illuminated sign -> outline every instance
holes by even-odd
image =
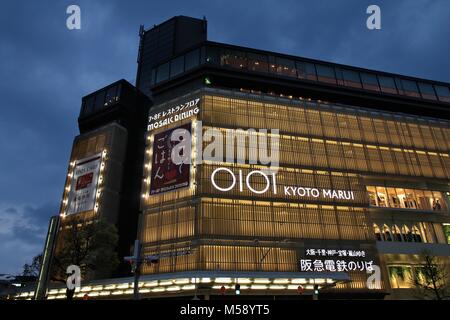
[[[92,157],[76,161],[73,173],[73,178],[71,182],[68,200],[68,207],[67,214],[73,214],[94,209],[99,172],[102,159],[101,154],[98,154]]]
[[[305,272],[337,272],[360,271],[373,271],[374,264],[373,260],[366,259],[367,253],[363,250],[352,250],[330,249],[306,249],[305,253],[307,258],[303,259],[300,259],[300,271]]]
[[[189,144],[191,143],[191,123],[189,123],[178,127],[170,129],[160,133],[155,134],[152,147],[153,153],[151,172],[150,195],[153,195],[189,186],[190,172],[190,148],[180,148],[181,157],[188,155],[187,161],[183,162],[173,161],[173,151],[176,146],[186,139]],[[180,132],[182,141],[178,141],[172,137],[175,131]]]
[[[268,191],[271,186],[274,193],[277,194],[276,185],[276,176],[274,173],[268,174],[262,171],[255,170],[250,172],[244,179],[242,170],[239,170],[237,177],[231,169],[221,167],[214,170],[211,175],[211,181],[213,185],[216,189],[220,191],[225,192],[232,190],[237,184],[240,192],[243,192],[244,186],[253,193],[262,194]],[[226,187],[220,187],[216,182],[216,174],[223,171],[226,172],[230,175],[231,179],[231,184]],[[263,177],[266,183],[264,187],[259,190],[251,184],[250,179],[254,175]]]
[[[211,175],[211,182],[215,189],[223,192],[227,192],[237,188],[241,192],[248,190],[255,194],[264,194],[267,192],[271,192],[276,195],[279,191],[277,186],[276,173],[269,170],[254,170],[245,175],[241,169],[236,175],[231,169],[224,167],[219,167],[214,170]],[[282,191],[286,197],[304,197],[321,198],[347,200],[355,200],[354,191],[345,190],[323,189],[299,186],[284,186]],[[222,172],[228,175],[228,185],[224,186],[220,186],[217,182],[217,175]],[[252,182],[252,177],[261,177],[263,182],[255,183],[255,186]]]
[[[169,125],[177,122],[191,117],[198,114],[200,110],[199,105],[200,98],[194,99],[176,106],[153,114],[149,116],[149,121],[147,129],[149,131]]]
[[[309,197],[318,198],[320,197],[332,199],[350,200],[354,200],[354,195],[353,191],[340,190],[328,189],[320,189],[307,187],[297,186],[284,186],[284,194],[288,196]]]

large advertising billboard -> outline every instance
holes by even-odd
[[[94,209],[100,168],[102,159],[101,154],[96,155],[88,158],[77,160],[74,167],[72,180],[71,182],[68,200],[68,207],[67,214],[69,215]]]
[[[186,137],[190,139],[191,135],[191,123],[189,123],[184,125],[155,134],[152,147],[153,153],[151,172],[150,195],[154,195],[165,192],[170,191],[189,186],[190,176],[190,162],[184,162],[177,164],[172,158],[172,152],[177,145],[182,142],[172,139],[172,134],[175,130],[184,131],[186,133]],[[190,148],[181,149],[181,152],[190,152]]]

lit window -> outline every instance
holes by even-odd
[[[411,288],[412,286],[412,271],[410,266],[389,266],[388,268],[389,272],[390,282],[392,288],[394,289],[407,288]]]

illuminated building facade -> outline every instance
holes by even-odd
[[[132,166],[122,158],[130,152],[117,153],[123,144],[108,147],[98,141],[75,142],[72,161],[86,158],[85,150],[94,150],[89,154],[116,157],[112,180],[127,177],[134,190],[127,195],[134,206],[130,211],[128,201],[117,203],[124,185],[111,183],[111,200],[104,202],[104,208],[88,210],[81,214],[109,214],[132,219],[128,226],[143,244],[143,255],[155,258],[141,267],[141,294],[152,296],[201,295],[212,297],[223,294],[234,294],[235,285],[239,283],[242,295],[299,295],[319,289],[321,296],[332,298],[394,298],[412,297],[413,289],[407,280],[420,272],[423,251],[428,250],[445,260],[449,260],[450,190],[450,84],[206,41],[206,21],[183,17],[175,17],[147,31],[141,27],[137,81],[136,86],[154,101],[135,137],[142,140],[133,147],[136,155]],[[204,161],[202,153],[215,138],[223,137],[224,146],[237,151],[236,142],[245,141],[245,157],[258,152],[249,143],[253,137],[258,141],[261,135],[275,139],[280,154],[275,173],[267,173],[265,164],[229,162],[224,156]],[[176,145],[168,137],[179,128],[189,133],[192,164],[168,165],[168,156]],[[108,281],[102,279],[92,283],[101,287],[95,296],[125,296],[131,293],[131,277]],[[107,130],[116,139],[125,134],[108,119],[101,129],[95,124],[88,130]],[[379,265],[380,282],[366,282]],[[131,245],[132,239],[128,233],[121,252]],[[69,194],[65,195],[61,211],[66,213]],[[120,171],[121,165],[134,173],[132,178]],[[222,134],[213,138],[208,134],[212,128]],[[277,130],[277,133],[258,133],[260,129]],[[88,98],[83,98],[83,108],[89,108]],[[237,133],[236,139],[226,136],[229,131]],[[54,299],[60,292],[54,288]],[[109,192],[99,192],[106,198]]]
[[[171,255],[143,268],[143,274],[155,274],[192,270],[232,272],[253,272],[256,279],[259,272],[303,272],[301,262],[312,262],[312,271],[326,272],[338,268],[337,263],[345,260],[351,281],[338,283],[334,289],[327,289],[330,296],[390,294],[394,297],[409,294],[391,289],[409,287],[398,283],[421,266],[419,255],[426,248],[434,250],[437,255],[448,257],[448,202],[450,171],[449,144],[450,140],[449,117],[450,90],[448,84],[434,82],[206,41],[154,66],[150,72],[154,106],[150,111],[146,166],[142,191],[142,215],[139,231],[147,255],[168,252],[186,252],[190,254]],[[279,129],[279,169],[276,175],[276,191],[271,187],[260,193],[268,184],[263,175],[253,174],[248,185],[238,186],[253,171],[263,170],[265,166],[211,161],[192,166],[190,187],[157,194],[151,194],[152,170],[157,145],[153,139],[161,133],[188,123],[195,124],[202,122],[202,136],[208,128],[217,128],[224,133],[230,129]],[[169,110],[199,98],[199,113],[186,119],[166,124],[163,119],[173,117]],[[378,290],[368,290],[366,282],[368,275],[362,263],[372,262],[381,266],[382,280]],[[363,251],[365,258],[342,259],[321,254],[348,250]],[[159,129],[151,125],[157,121],[151,116],[161,114]],[[204,137],[204,149],[210,140]],[[398,276],[399,270],[406,276]],[[193,143],[200,141],[194,136]],[[233,142],[224,140],[228,146]]]

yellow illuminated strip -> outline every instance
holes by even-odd
[[[303,286],[306,289],[313,289],[314,285],[327,283],[331,284],[336,282],[332,279],[328,278],[313,279],[297,278],[242,278],[218,277],[213,279],[205,277],[206,278],[185,278],[171,279],[155,280],[148,282],[142,282],[140,287],[139,292],[145,294],[152,293],[171,292],[195,290],[196,286],[193,282],[200,283],[200,282],[207,283],[214,282],[217,283],[210,288],[214,290],[221,290],[223,286],[226,289],[233,289],[235,284],[239,283],[241,286],[241,290],[298,290],[299,286]],[[116,284],[112,284],[85,286],[74,296],[77,298],[83,298],[86,294],[90,297],[102,297],[111,295],[116,296],[133,294],[134,290],[129,283],[122,283]],[[48,300],[57,299],[66,299],[65,288],[53,289],[48,292]],[[23,292],[15,297],[24,299],[32,295],[35,292]],[[185,282],[189,283],[184,285],[178,285]],[[159,286],[153,286],[159,282]],[[112,289],[117,287],[117,290]],[[144,288],[150,286],[149,288]]]

